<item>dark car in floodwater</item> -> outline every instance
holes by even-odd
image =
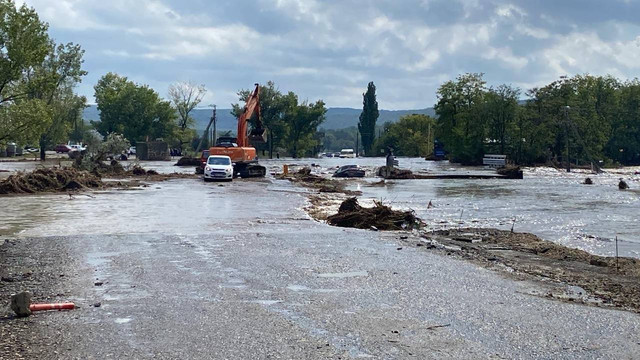
[[[334,173],[333,177],[356,177],[360,178],[365,176],[365,171],[357,166],[359,165],[346,165],[341,167]]]

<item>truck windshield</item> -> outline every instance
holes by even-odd
[[[228,158],[218,158],[212,157],[208,159],[208,164],[211,165],[230,165],[230,159]]]

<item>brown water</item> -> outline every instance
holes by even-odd
[[[366,184],[380,180],[372,177],[350,182],[353,189],[361,190],[366,199],[380,199],[394,207],[412,209],[434,229],[457,227],[494,227],[532,233],[567,246],[583,249],[592,253],[611,256],[615,254],[615,237],[619,238],[620,255],[640,257],[640,176],[633,173],[640,168],[628,168],[596,175],[579,172],[567,173],[548,168],[525,169],[525,180],[407,180],[391,181],[384,187],[371,187]],[[118,233],[145,233],[163,231],[180,234],[200,233],[234,220],[234,213],[251,207],[251,201],[275,201],[284,196],[297,196],[288,182],[279,182],[263,188],[276,191],[264,191],[261,199],[245,198],[241,180],[221,187],[198,180],[171,180],[138,190],[101,192],[77,195],[72,199],[67,195],[45,195],[10,197],[0,197],[1,218],[0,235],[34,236]],[[285,163],[302,165],[319,164],[315,172],[328,174],[337,166],[352,163],[356,163],[370,170],[367,176],[373,176],[373,169],[384,163],[384,158],[370,159],[340,159],[266,160],[261,162],[271,171],[280,170]],[[450,172],[477,172],[483,170],[457,167],[444,162],[427,162],[422,159],[400,159],[400,167],[435,173]],[[191,173],[193,168],[177,168],[170,162],[145,162],[143,167],[165,173],[178,171]],[[624,177],[631,187],[631,191],[619,191],[617,185],[619,177]],[[581,184],[587,175],[594,180],[595,185],[587,186]],[[36,164],[19,163],[16,168],[27,170]],[[247,202],[244,208],[238,205],[242,200]],[[431,200],[433,207],[427,208]]]
[[[534,233],[540,237],[597,254],[615,256],[615,237],[619,238],[619,251],[621,255],[640,257],[640,175],[634,175],[640,168],[636,167],[610,171],[596,175],[584,170],[575,170],[569,173],[550,168],[526,168],[524,180],[489,179],[485,180],[402,180],[390,181],[385,187],[373,187],[365,185],[380,179],[369,178],[350,187],[362,191],[364,198],[377,199],[398,208],[412,209],[434,229],[458,227],[492,227],[509,230],[513,225],[515,231]],[[428,162],[421,159],[400,158],[400,167],[410,169],[416,172],[441,173],[453,172],[460,173],[491,173],[494,171],[477,168],[466,168],[444,162]],[[295,161],[299,164],[319,164],[318,173],[326,173],[337,166],[349,163],[356,163],[371,170],[366,176],[373,176],[373,169],[383,164],[385,159],[330,159]],[[622,176],[632,188],[626,191],[618,191],[617,184]],[[593,178],[594,185],[581,185],[586,177]],[[264,162],[276,168],[275,162]],[[431,200],[433,207],[427,208]]]

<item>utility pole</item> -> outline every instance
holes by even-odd
[[[431,135],[431,121],[429,121],[428,128],[428,139],[429,149],[431,149],[432,154],[433,152],[434,145],[433,143]],[[427,155],[429,155],[428,153]]]
[[[359,130],[357,130],[356,133],[356,148],[355,152],[356,154],[356,158],[359,157]]]
[[[565,126],[566,148],[566,152],[567,172],[571,172],[570,155],[569,133],[568,129],[569,127],[569,112],[568,114],[570,107],[566,106],[562,109],[564,109],[565,122]]]
[[[196,150],[196,155],[199,154],[202,149],[203,141],[204,143],[205,138],[207,138],[211,127],[211,125],[216,123],[216,107],[214,104],[213,114],[200,140]],[[215,125],[214,128],[215,130]]]
[[[213,108],[213,131],[212,140],[210,144],[210,146],[215,146],[217,141],[217,121],[216,106],[214,103]]]

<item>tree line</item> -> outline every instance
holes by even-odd
[[[579,75],[561,78],[545,86],[525,91],[509,85],[487,86],[482,73],[467,73],[443,84],[437,89],[436,119],[423,115],[408,115],[396,123],[376,124],[379,115],[375,84],[370,81],[363,96],[363,109],[356,128],[332,131],[319,129],[325,118],[326,108],[322,100],[311,102],[301,99],[293,92],[281,92],[271,81],[261,87],[261,114],[268,136],[267,143],[256,146],[260,151],[297,157],[312,156],[329,149],[362,147],[365,156],[378,156],[392,148],[397,155],[424,156],[430,155],[435,140],[444,145],[451,161],[466,164],[480,164],[485,153],[505,154],[517,164],[562,163],[593,163],[631,165],[640,165],[640,79],[622,80],[609,76]],[[22,145],[39,145],[44,160],[46,149],[69,139],[80,142],[92,132],[105,136],[112,133],[122,134],[132,142],[161,138],[178,148],[192,148],[199,138],[190,112],[201,103],[206,92],[205,86],[188,82],[177,82],[169,88],[168,101],[148,85],[136,83],[115,73],[105,74],[93,88],[101,120],[86,125],[82,118],[87,99],[74,93],[74,89],[88,73],[82,68],[84,51],[77,43],[58,44],[48,35],[48,24],[40,20],[34,9],[24,5],[17,7],[12,0],[0,0],[0,148],[12,141]],[[232,105],[234,115],[239,115],[251,90],[238,91],[239,103]]]
[[[39,144],[41,149],[41,157],[44,158],[44,149],[60,138],[67,135],[75,123],[80,120],[86,103],[86,98],[74,94],[73,89],[86,73],[82,68],[82,57],[84,52],[80,46],[72,43],[58,44],[48,36],[48,25],[40,20],[35,10],[24,5],[17,8],[12,0],[0,0],[0,40],[2,44],[0,51],[0,145],[15,142],[19,144]]]
[[[147,85],[134,82],[123,76],[113,73],[102,76],[94,88],[100,120],[86,124],[81,116],[88,100],[75,94],[74,89],[88,73],[82,69],[84,52],[78,44],[56,44],[48,35],[48,24],[40,20],[35,10],[25,5],[17,7],[12,0],[0,0],[0,124],[0,148],[14,142],[21,146],[39,144],[42,160],[46,150],[70,139],[77,142],[95,139],[97,135],[121,134],[134,145],[138,141],[164,139],[171,147],[189,150],[199,139],[191,113],[202,101],[206,92],[205,86],[188,82],[178,82],[170,86],[167,100]],[[315,102],[301,101],[293,91],[284,94],[277,89],[272,81],[262,87],[262,111],[264,124],[270,132],[268,149],[299,157],[315,154],[321,148],[321,134],[316,130],[324,119],[326,108],[322,99]],[[233,113],[237,116],[242,112],[243,104],[233,104]],[[250,92],[243,90],[238,93],[240,102],[245,100]]]
[[[577,75],[573,77],[563,77],[543,87],[531,89],[525,93],[527,100],[520,100],[523,90],[507,85],[487,87],[482,74],[471,73],[458,76],[456,80],[446,82],[437,90],[438,100],[435,109],[438,117],[436,134],[438,139],[443,142],[451,160],[465,164],[480,164],[485,153],[505,154],[517,164],[564,163],[589,163],[633,165],[640,164],[640,83],[637,79],[624,81],[608,76]]]

